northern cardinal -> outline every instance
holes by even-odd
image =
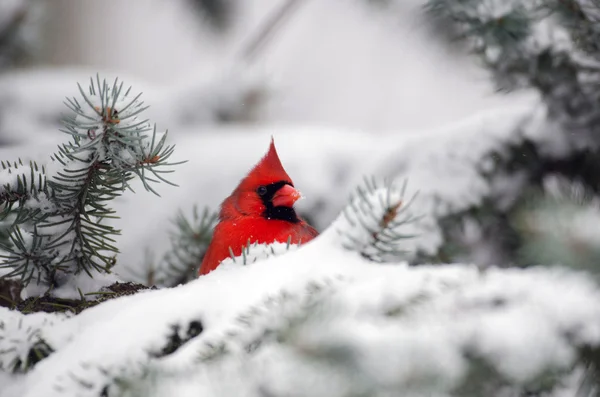
[[[222,261],[230,256],[230,248],[235,256],[241,255],[243,247],[250,243],[267,243],[280,242],[285,243],[289,239],[292,244],[308,242],[319,234],[316,230],[296,214],[293,205],[301,196],[300,192],[294,188],[294,184],[282,166],[272,138],[268,152],[222,203],[219,215],[219,222],[215,228],[213,236],[199,270],[199,275],[204,275],[217,268]]]

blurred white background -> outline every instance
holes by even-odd
[[[515,99],[496,95],[485,71],[477,66],[473,59],[434,36],[421,15],[421,0],[397,1],[398,5],[378,6],[366,0],[302,0],[250,65],[276,87],[262,112],[260,121],[275,124],[316,124],[376,131],[428,129],[461,119],[478,111],[505,104]],[[199,13],[190,6],[191,0],[82,1],[78,0],[54,0],[47,10],[41,63],[59,66],[81,65],[137,77],[158,85],[177,86],[219,75],[229,65],[235,64],[241,51],[266,18],[286,0],[231,1],[232,14],[230,27],[223,32],[216,31],[206,22],[199,21]]]

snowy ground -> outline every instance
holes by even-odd
[[[460,265],[408,268],[400,263],[377,265],[342,247],[343,239],[336,230],[353,231],[343,215],[323,235],[300,249],[246,266],[230,262],[204,277],[178,288],[150,291],[108,302],[72,317],[43,314],[23,315],[0,309],[9,326],[0,327],[0,350],[8,350],[0,359],[4,369],[18,357],[24,358],[33,344],[42,339],[57,350],[26,374],[6,378],[0,396],[98,396],[107,385],[114,395],[141,396],[244,395],[342,396],[359,392],[383,397],[392,394],[445,396],[469,383],[514,391],[547,376],[565,374],[556,392],[575,386],[570,372],[577,359],[579,348],[600,345],[600,290],[587,276],[551,268],[480,271],[476,266]],[[482,361],[493,371],[481,378],[476,377]],[[176,350],[166,348],[175,335],[178,341]]]

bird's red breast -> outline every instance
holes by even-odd
[[[301,197],[300,193],[295,189],[293,183],[281,164],[272,139],[267,153],[239,184],[229,197],[222,202],[219,217],[219,222],[215,228],[212,239],[200,267],[199,275],[204,275],[217,268],[222,261],[230,256],[230,249],[235,256],[241,255],[243,247],[250,243],[262,243],[285,242],[289,240],[293,244],[308,242],[318,235],[317,231],[305,221],[298,217],[293,207],[294,203]]]

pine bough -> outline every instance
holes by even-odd
[[[109,206],[110,202],[129,188],[129,181],[136,177],[140,178],[147,190],[158,194],[151,185],[158,182],[171,183],[162,175],[172,171],[167,168],[174,164],[167,162],[175,147],[166,144],[167,134],[158,132],[141,114],[146,108],[138,95],[134,95],[117,80],[111,85],[97,77],[91,80],[87,93],[80,85],[81,98],[68,99],[65,103],[72,113],[64,117],[65,128],[61,130],[71,136],[71,141],[60,146],[46,166],[30,163],[1,161],[0,218],[7,227],[4,240],[0,243],[2,263],[0,267],[5,270],[3,277],[16,278],[26,285],[33,281],[51,290],[65,284],[74,275],[85,272],[90,276],[110,272],[118,249],[112,244],[119,231],[104,221],[117,216]]]

